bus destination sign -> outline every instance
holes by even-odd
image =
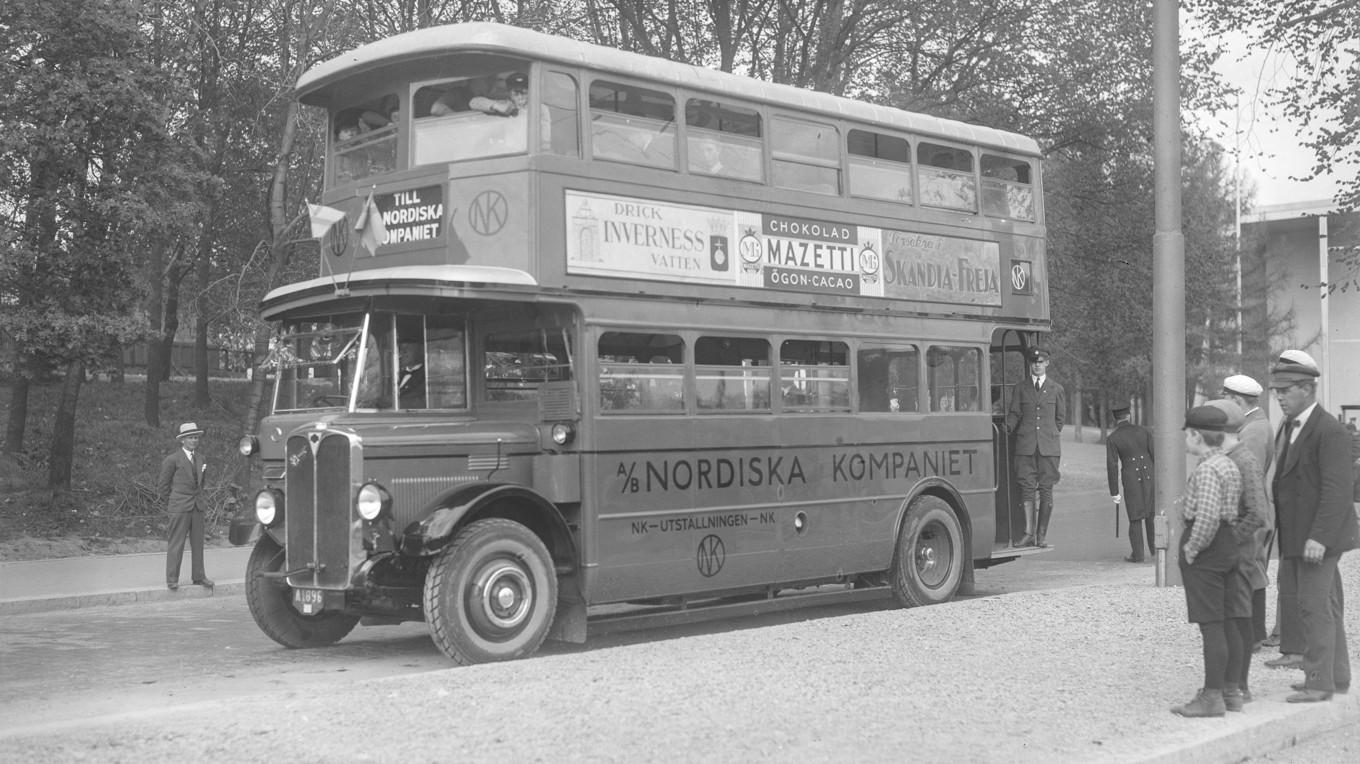
[[[899,231],[786,215],[753,213],[567,190],[567,267],[569,273],[775,290],[999,306],[1001,302],[999,247],[998,243]]]

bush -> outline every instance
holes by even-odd
[[[28,416],[23,452],[14,457],[0,459],[0,540],[26,536],[160,537],[165,533],[165,515],[155,487],[161,460],[176,447],[174,432],[182,421],[195,421],[207,431],[200,444],[207,463],[206,484],[209,501],[207,525],[212,536],[236,505],[248,479],[248,462],[235,451],[250,390],[248,381],[211,380],[209,407],[201,410],[194,407],[194,382],[177,380],[161,384],[160,428],[149,427],[143,420],[145,387],[141,381],[123,382],[90,381],[81,386],[71,489],[68,493],[46,489],[48,453],[60,383],[32,385],[29,394]],[[10,395],[0,400],[0,411],[8,423]]]

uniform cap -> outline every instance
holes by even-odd
[[[1041,360],[1046,361],[1050,359],[1050,353],[1046,349],[1035,347],[1029,349],[1026,355],[1028,361],[1032,362]]]
[[[1220,432],[1236,432],[1242,425],[1242,415],[1239,408],[1230,402],[1222,401],[1214,401],[1207,404],[1190,409],[1186,414],[1184,428]],[[1236,409],[1235,415],[1231,412]]]
[[[1130,407],[1126,405],[1122,405],[1117,407],[1112,408],[1111,411],[1112,416],[1117,419],[1127,415],[1130,413]]]
[[[1223,382],[1223,391],[1247,397],[1256,397],[1262,394],[1263,388],[1256,380],[1248,376],[1239,374],[1226,377]]]
[[[176,438],[182,438],[204,434],[204,430],[195,423],[191,422],[187,422],[180,425],[176,434]]]
[[[506,82],[507,86],[511,89],[527,89],[528,85],[528,79],[527,75],[521,72],[516,72],[508,75]]]

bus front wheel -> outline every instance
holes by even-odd
[[[438,555],[427,572],[423,599],[425,614],[433,641],[449,658],[462,665],[514,659],[528,656],[538,649],[550,629],[557,605],[557,581],[552,558],[543,542],[524,525],[510,520],[494,518],[476,521],[465,528]]]
[[[358,622],[360,617],[332,611],[311,615],[300,614],[291,603],[292,590],[282,579],[261,577],[259,573],[274,573],[282,570],[285,563],[285,550],[269,534],[261,534],[247,563],[246,580],[246,599],[253,618],[264,633],[279,644],[291,648],[309,648],[326,646],[337,642],[351,632]]]
[[[909,505],[898,538],[889,580],[894,596],[901,605],[909,607],[946,602],[953,598],[958,589],[963,573],[965,554],[962,529],[956,516],[944,500],[933,496],[920,496]]]

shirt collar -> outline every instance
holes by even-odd
[[[182,451],[191,462],[194,460],[194,453],[185,448],[182,447]]]
[[[1295,427],[1301,430],[1303,426],[1309,419],[1317,405],[1316,401],[1302,411],[1294,420],[1296,423]]]

